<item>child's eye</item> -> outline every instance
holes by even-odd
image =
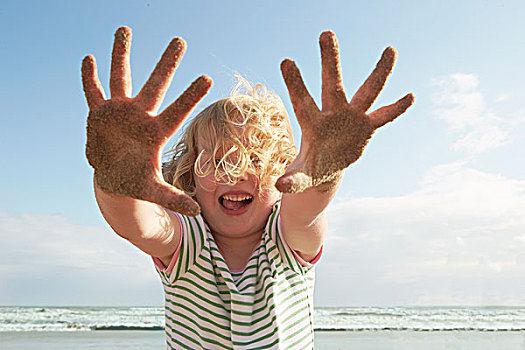
[[[256,166],[260,164],[261,161],[260,160],[257,156],[251,156],[251,160],[252,164]]]
[[[220,158],[216,158],[214,161],[216,166],[218,166],[221,161],[221,159]]]

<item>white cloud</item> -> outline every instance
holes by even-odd
[[[437,116],[447,123],[451,132],[460,138],[454,145],[452,149],[464,151],[470,154],[477,154],[505,145],[510,141],[512,128],[523,121],[522,116],[500,115],[495,113],[492,107],[486,105],[486,99],[479,90],[479,79],[475,74],[456,73],[444,77],[433,79],[431,83],[436,89],[432,97]],[[509,99],[508,95],[500,94],[495,101],[500,103]]]
[[[496,97],[495,102],[501,102],[506,101],[510,99],[510,96],[507,94],[501,94]]]
[[[525,287],[525,181],[506,178],[497,174],[485,173],[468,167],[467,163],[454,163],[433,168],[427,173],[418,191],[403,196],[380,198],[357,198],[333,204],[328,211],[329,229],[324,258],[318,270],[318,278],[322,284],[338,283],[329,290],[342,289],[352,294],[353,302],[365,304],[443,303],[447,294],[450,304],[469,299],[473,303],[525,303],[525,298],[522,292]],[[318,290],[318,299],[329,298],[326,290]],[[344,296],[338,302],[334,300],[334,304],[341,304]]]
[[[0,212],[0,239],[2,243],[2,253],[0,257],[0,299],[4,304],[62,305],[66,304],[83,305],[160,304],[162,291],[150,258],[113,233],[109,228],[92,226],[83,226],[70,223],[61,215],[30,214],[16,215]]]
[[[316,303],[320,306],[330,304],[392,305],[397,304],[525,304],[525,181],[472,169],[465,161],[434,167],[428,171],[417,191],[398,197],[367,197],[333,202],[328,211],[329,231],[323,258],[317,269]],[[83,305],[162,304],[162,289],[149,258],[104,227],[74,225],[59,215],[17,215],[0,213],[0,237],[2,244],[0,259],[0,300],[5,304],[79,304]]]

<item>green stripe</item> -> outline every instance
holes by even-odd
[[[230,285],[235,285],[232,279],[226,276],[227,277],[220,275],[222,274],[216,274],[215,271],[210,270],[199,263],[195,262],[194,266],[203,272],[213,276],[215,278],[212,283],[209,283],[211,289],[215,286],[220,286],[222,285],[227,287],[229,293],[235,294],[239,294],[237,290],[230,288],[229,289],[228,283],[232,284]],[[224,281],[219,280],[218,278],[222,278]]]
[[[173,280],[177,280],[180,276],[182,266],[183,262],[183,257],[188,254],[189,246],[189,242],[190,237],[188,237],[188,225],[189,225],[185,216],[181,216],[184,222],[182,223],[187,227],[184,231],[186,237],[185,238],[183,234],[183,239],[184,241],[182,242],[181,250],[179,253],[179,257],[177,263],[177,270],[175,275]]]
[[[280,253],[285,256],[289,266],[295,271],[294,266],[295,268],[295,266],[290,258],[289,254],[287,252],[285,244],[282,240],[280,235],[278,234],[276,234],[276,242],[279,248]],[[277,228],[276,226],[276,231],[278,231]],[[295,260],[295,257],[292,259]]]
[[[260,266],[254,265],[256,266],[253,266],[247,267],[241,275],[245,274],[248,271],[252,269],[255,269],[256,271],[254,273],[246,275],[241,278],[236,282],[237,286],[240,286],[243,282],[249,278],[257,278],[258,275],[257,272],[263,272],[266,270],[270,270],[270,275],[272,275],[270,266],[266,266],[259,270]]]
[[[229,326],[222,325],[207,317],[202,316],[197,313],[192,309],[182,304],[173,302],[174,306],[187,311],[194,317],[192,319],[188,314],[182,313],[176,310],[169,309],[173,315],[176,315],[189,321],[195,324],[197,328],[224,339],[229,340],[229,338],[215,330],[207,328],[200,323],[196,323],[194,318],[198,318],[200,320],[208,323],[220,329],[224,330],[228,333],[231,331]],[[173,318],[167,316],[170,320]]]
[[[277,338],[271,343],[267,344],[254,348],[250,348],[250,350],[255,350],[270,349],[274,347],[278,342],[279,344],[279,339]]]
[[[302,336],[302,337],[292,343],[293,344],[288,345],[288,348],[294,349],[299,344],[309,337],[312,337],[312,332],[310,331],[306,331]],[[306,330],[303,328],[296,331],[292,336],[285,338],[287,339],[282,342],[287,341],[292,341],[294,337],[299,336],[302,334],[300,333]],[[311,341],[310,339],[310,343],[311,345]]]
[[[192,279],[184,277],[183,277],[178,281],[183,282],[185,282],[190,284],[204,292],[210,295],[215,296],[222,300],[223,300],[219,292],[215,292],[211,289],[205,287],[198,284]],[[178,283],[177,285],[169,287],[172,289],[175,290],[180,287],[183,287]],[[165,293],[171,295],[176,296],[175,292],[170,292],[172,291],[165,290]],[[195,295],[197,295],[193,289],[191,293],[195,293]],[[229,294],[229,291],[225,293]],[[196,275],[199,277],[201,276]]]
[[[179,266],[178,266],[176,278],[180,278],[180,271],[182,267],[185,273],[190,269],[192,262],[193,264],[197,257],[197,252],[202,249],[204,238],[203,230],[197,216],[194,218],[182,215],[181,216],[183,219],[186,229],[185,231],[187,240],[184,253],[186,260],[185,266],[182,266],[182,256],[179,260]],[[197,238],[195,231],[197,228],[199,235],[200,239],[199,246],[197,246],[196,238]]]
[[[277,325],[276,327],[274,327],[272,331],[261,336],[255,339],[245,342],[234,342],[234,344],[242,346],[248,345],[259,342],[272,337],[277,333],[278,329]],[[280,340],[278,339],[277,338],[275,343],[276,343]]]
[[[210,243],[209,247],[211,255],[211,256],[216,263],[219,262],[220,262],[227,266],[227,265],[222,255],[216,246],[215,240],[209,239],[209,243]],[[212,254],[212,252],[214,252],[217,254]]]
[[[206,233],[212,233],[204,222],[204,220],[201,215],[200,217],[201,217],[203,221],[204,227],[202,227],[200,223],[196,220],[195,220],[199,231],[200,241],[200,248],[202,249],[203,245],[204,247],[205,238],[204,231],[206,231]]]
[[[297,345],[304,341],[306,338],[310,338],[310,340],[308,343],[313,347],[312,331],[308,331],[310,332],[306,332],[303,337],[293,343],[288,345],[288,348],[291,349],[296,349],[298,348]],[[303,349],[305,348],[300,348]]]
[[[195,301],[185,296],[179,295],[178,297],[179,301],[181,299],[186,301],[193,305],[195,307],[207,313],[216,318],[221,319],[222,319],[229,322],[230,320],[229,313],[228,311],[228,315],[219,314],[210,310],[207,308],[201,305]],[[187,308],[186,307],[178,302],[173,300],[166,301],[175,307],[180,306],[183,308]],[[166,307],[173,313],[179,313],[173,309],[169,307]],[[229,330],[229,326],[228,328],[224,328]],[[193,313],[193,310],[190,311]],[[212,322],[210,323],[214,323],[216,322]]]
[[[264,285],[264,289],[265,289],[263,293],[255,293],[257,294],[261,294],[261,296],[252,303],[254,306],[264,301],[265,301],[265,308],[269,301],[269,299],[272,294],[267,295],[268,291],[268,287],[269,288],[273,285],[278,286],[286,282],[287,280],[288,279],[284,279],[277,282],[271,282],[267,284]],[[297,281],[291,284],[290,283],[290,288],[294,287],[299,284],[303,282],[301,281]],[[245,313],[238,311],[237,313],[240,315],[245,314]],[[296,294],[292,294],[290,295],[294,295]]]
[[[196,239],[195,233],[191,222],[191,218],[187,217],[188,222],[188,226],[189,230],[188,234],[191,238],[191,239],[187,247],[188,249],[186,256],[186,263],[184,272],[185,271],[186,272],[191,268],[190,261],[190,253],[192,253],[192,260],[195,261],[196,259],[196,252],[197,252],[195,239]],[[190,242],[192,246],[190,249]]]
[[[291,250],[281,238],[278,228],[278,221],[274,219],[276,218],[277,209],[272,216],[270,223],[270,230],[275,229],[275,241],[279,247],[281,247],[280,251],[285,255],[289,265],[295,271],[302,274],[303,272],[301,266],[298,262],[295,257],[290,257],[287,251],[286,246]],[[274,223],[275,220],[275,225]]]
[[[284,278],[279,280],[276,282],[272,282],[266,283],[266,279],[270,277],[265,278],[262,285],[264,289],[264,293],[260,293],[260,288],[256,294],[262,294],[262,295],[259,299],[255,300],[254,304],[261,302],[264,298],[268,288],[273,285],[277,287],[291,280],[296,279],[296,276],[284,276]],[[296,285],[301,284],[304,282],[300,280],[298,280],[290,284],[289,288],[295,287]]]
[[[244,336],[245,337],[260,333],[262,331],[275,324],[276,316],[274,315],[273,317],[269,319],[269,321],[265,324],[256,329],[252,330],[253,331],[244,332],[232,330],[232,334],[236,334],[240,336]],[[268,319],[268,317],[266,317],[270,314],[265,315],[254,322],[253,321],[251,326],[255,325],[260,321]],[[237,324],[236,321],[235,324]]]
[[[278,206],[276,205],[274,208],[274,210],[270,217],[270,222],[268,226],[269,234],[269,235],[272,239],[272,234],[274,234],[273,229],[274,224],[273,224],[275,219],[277,215],[278,209],[277,211]],[[277,226],[276,228],[275,233],[278,232]],[[276,241],[277,235],[276,237],[275,236],[273,240]]]
[[[258,329],[251,332],[244,333],[238,332],[231,332],[237,334],[246,336],[250,336],[259,332],[267,328],[271,325],[274,324],[276,316],[272,317],[272,321],[263,326]],[[296,331],[292,334],[286,337],[283,341],[284,342],[296,336],[305,330],[305,335],[300,341],[306,336],[311,335],[311,329],[307,328],[303,326]],[[276,326],[273,331],[262,336],[255,340],[251,340],[250,342],[246,343],[234,343],[240,345],[254,343],[270,337],[274,335],[277,330]],[[287,317],[283,322],[284,325],[289,319],[298,314],[305,309],[299,308],[297,311]],[[298,325],[303,321],[310,317],[302,317],[298,323],[291,325],[286,329],[293,329],[293,326]],[[289,346],[286,348],[292,349],[295,347]],[[299,302],[296,302],[290,306],[297,304]]]
[[[285,324],[292,318],[296,316],[300,313],[305,311],[304,308],[300,308],[291,314],[290,314],[284,319],[282,323]],[[309,312],[307,315],[300,318],[298,322],[290,325],[283,331],[283,333],[294,328],[298,324],[303,321],[310,318]],[[293,336],[293,334],[285,338],[285,340],[287,340]],[[300,328],[304,330],[304,327]]]
[[[229,310],[222,304],[216,303],[208,299],[197,293],[193,290],[189,288],[182,286],[176,286],[175,289],[178,289],[183,290],[198,298],[207,304],[211,305],[217,308],[223,309],[225,311],[229,313]],[[175,297],[179,297],[180,295],[173,292],[166,292]],[[213,295],[211,291],[209,293],[222,300],[219,294],[217,293],[213,293]],[[203,288],[203,290],[209,291],[207,290]]]
[[[244,322],[234,321],[233,318],[231,322],[241,326],[246,326],[250,327],[265,319],[275,308],[275,304],[271,304],[268,308],[268,312],[263,316],[251,322]],[[295,302],[289,305],[285,309],[283,305],[284,311],[282,309],[282,315],[286,314],[293,307],[300,303],[304,302],[307,298],[300,298]],[[296,294],[292,294],[283,299],[281,306],[290,300],[296,296]],[[238,314],[237,310],[232,310],[232,314]],[[275,314],[272,318],[273,321],[275,321]],[[304,310],[301,307],[299,310],[300,311]],[[285,317],[280,314],[279,317]],[[286,318],[288,319],[291,317],[289,316]],[[296,311],[294,315],[298,312]]]
[[[189,274],[191,274],[200,280],[209,285],[214,287],[216,286],[225,285],[225,283],[220,281],[211,281],[205,278],[200,275],[195,271],[190,269]],[[230,294],[230,292],[228,291],[223,291],[217,290],[222,294]],[[188,279],[184,277],[180,279],[183,280],[188,280]],[[217,283],[212,283],[215,282]]]
[[[272,241],[269,242],[271,243],[266,243],[270,245],[270,247],[267,251],[267,254],[268,258],[273,264],[278,265],[280,266],[282,263],[282,259],[279,253],[274,253],[275,250],[279,251],[278,250],[276,244]]]
[[[266,266],[261,269],[253,274],[248,275],[244,277],[243,276],[243,281],[249,278],[255,279],[259,276],[263,276],[263,280],[261,284],[261,281],[249,282],[241,288],[241,283],[237,281],[237,285],[238,291],[242,293],[241,294],[245,295],[242,291],[246,290],[251,287],[256,287],[259,285],[264,285],[266,279],[270,277],[274,278],[273,277],[271,269],[269,266]],[[256,289],[255,295],[256,294],[261,288],[257,289]],[[263,273],[268,272],[267,275]]]
[[[226,277],[222,277],[228,282],[235,284],[236,286],[240,286],[247,278],[256,277],[256,274],[247,275],[241,278],[240,280],[236,281],[227,277],[229,274],[232,278],[235,276],[242,276],[251,269],[257,269],[259,266],[256,264],[261,254],[260,253],[252,256],[245,267],[242,272],[232,272],[227,268],[216,265],[218,269],[224,273]],[[222,262],[226,267],[227,265],[224,260],[217,256],[213,255],[213,260]],[[214,246],[209,249],[221,253]],[[202,259],[210,263],[212,262],[208,259]],[[265,268],[271,271],[270,266]]]
[[[220,275],[225,281],[234,284],[234,283],[233,279],[229,278],[228,275],[230,275],[229,270],[223,267],[221,267],[215,264],[212,264],[212,261],[206,257],[202,256],[201,255],[200,259],[206,262],[207,262],[211,265],[217,267],[217,269],[223,272],[227,276],[222,275]],[[217,275],[214,270],[213,272],[210,270],[197,263],[194,264],[197,265],[204,271],[214,275],[214,276],[218,276]]]
[[[270,314],[272,310],[274,310],[276,304],[272,304],[268,307],[269,296],[273,297],[275,295],[271,294],[267,296],[266,305],[264,305],[264,309],[268,308],[267,315],[259,318],[254,321],[248,322],[242,322],[235,320],[232,318],[231,322],[237,325],[246,327],[250,327],[256,324],[262,320],[266,318],[266,316]],[[286,314],[290,309],[290,308],[301,302],[307,301],[307,297],[302,297],[295,302],[285,308],[281,313]],[[282,302],[283,309],[286,302],[300,294],[301,293],[297,292],[288,295]],[[233,309],[230,313],[239,315],[241,313],[237,310]],[[277,317],[275,315],[271,318],[274,323]],[[244,312],[243,314],[247,316],[251,315],[251,313],[247,315]],[[298,310],[303,310],[302,308]],[[255,312],[252,314],[256,314]],[[238,333],[241,334],[243,333]]]
[[[203,346],[201,344],[197,343],[197,341],[193,338],[184,333],[180,332],[179,330],[172,327],[168,324],[166,322],[166,329],[169,329],[170,331],[169,333],[173,334],[173,333],[177,334],[183,338],[190,341],[190,342],[194,343],[199,346]],[[177,322],[168,316],[166,314],[166,318],[175,323],[177,323]],[[187,325],[183,325],[181,324],[182,327],[188,329]],[[193,329],[189,328],[189,330],[193,332],[195,332]],[[183,345],[185,344],[180,344]]]
[[[195,339],[199,339],[210,344],[217,345],[225,349],[231,349],[226,345],[222,344],[222,343],[212,339],[207,338],[200,334],[193,328],[170,317],[166,316],[171,322],[176,324],[181,327],[195,334],[195,338],[192,338],[185,334],[172,327],[167,324],[166,325],[172,332],[176,333],[185,338],[195,343],[197,343]],[[177,314],[180,316],[194,324],[199,330],[203,331],[208,331],[208,329],[204,328],[199,325],[193,320],[189,318],[185,317],[181,314]],[[220,337],[229,341],[230,341],[229,337],[222,336]],[[200,347],[202,350],[202,344],[198,344]]]
[[[204,266],[199,263],[195,262],[194,266],[199,268],[202,271],[207,273],[208,274],[213,276],[217,276],[217,274],[212,270]],[[200,258],[206,262],[211,263],[211,262],[208,258],[201,256]]]
[[[185,349],[189,349],[186,347],[189,345],[186,345],[181,342],[172,336],[170,332],[166,332],[166,334],[169,338],[170,341],[184,347]],[[176,348],[171,345],[171,343],[167,341],[167,345],[172,349],[177,350]]]

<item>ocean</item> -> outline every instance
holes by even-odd
[[[525,349],[525,307],[488,306],[482,307],[433,307],[320,307],[315,309],[316,349],[424,349],[463,349],[467,350],[490,349]],[[17,307],[0,307],[0,349],[86,349],[90,348],[105,349],[160,349],[164,348],[163,330],[164,312],[163,307]]]
[[[486,306],[482,307],[322,307],[314,309],[315,331],[425,331],[472,331],[487,332],[510,331],[525,331],[525,307]],[[163,330],[164,311],[161,307],[17,307],[0,307],[0,332],[57,331],[69,331],[74,332],[112,330]]]

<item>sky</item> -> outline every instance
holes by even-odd
[[[525,305],[525,113],[523,88],[525,51],[524,1],[447,0],[441,1],[265,1],[65,1],[3,0],[0,4],[0,175],[0,305],[163,305],[162,286],[149,257],[113,233],[100,214],[93,195],[91,169],[84,156],[87,107],[81,87],[80,66],[83,57],[92,53],[97,59],[99,75],[106,92],[113,35],[118,26],[127,25],[134,31],[131,58],[134,93],[138,92],[172,37],[184,37],[189,47],[162,106],[168,106],[199,74],[211,75],[215,84],[196,111],[229,94],[238,72],[254,83],[261,82],[281,96],[293,120],[293,110],[278,66],[286,56],[295,60],[313,97],[320,101],[320,57],[317,36],[326,29],[334,30],[339,40],[345,89],[349,98],[366,78],[387,46],[394,46],[400,54],[394,71],[372,110],[413,92],[417,102],[404,116],[377,131],[361,159],[347,169],[342,186],[328,210],[328,233],[322,258],[316,270],[315,302],[317,306],[368,305]],[[300,127],[294,122],[294,133],[299,140]]]

